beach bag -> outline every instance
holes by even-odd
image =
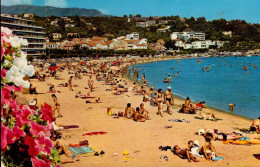
[[[108,116],[111,116],[112,115],[112,111],[110,107],[107,107],[107,112]]]
[[[121,117],[123,117],[123,112],[118,112],[118,116]]]
[[[88,140],[83,140],[85,141],[80,141],[79,144],[82,145],[87,145],[88,146],[89,145]]]

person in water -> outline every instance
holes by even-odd
[[[170,84],[172,81],[171,77],[172,76],[168,75],[168,80]]]
[[[180,72],[176,72],[174,76],[176,79],[177,77],[179,73]]]
[[[228,105],[230,109],[230,111],[234,111],[235,104],[230,103],[229,105],[228,103]]]

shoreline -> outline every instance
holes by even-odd
[[[200,129],[204,128],[217,129],[228,132],[233,132],[235,128],[246,128],[251,125],[251,121],[240,117],[235,117],[228,114],[219,112],[210,108],[203,108],[202,112],[215,112],[217,117],[224,120],[214,121],[195,119],[195,115],[178,113],[179,107],[174,106],[172,110],[174,114],[170,115],[165,113],[165,104],[163,108],[164,117],[160,117],[156,113],[158,109],[147,102],[142,101],[143,97],[131,91],[121,95],[114,95],[114,91],[104,91],[110,88],[110,85],[105,85],[103,81],[98,81],[94,78],[95,90],[89,94],[94,97],[101,97],[101,103],[86,103],[84,99],[79,98],[75,98],[75,94],[80,91],[85,95],[90,91],[85,89],[89,76],[83,76],[82,79],[73,79],[73,85],[77,83],[76,91],[69,91],[67,87],[55,87],[62,93],[55,93],[61,106],[62,118],[57,118],[56,123],[59,125],[79,125],[78,129],[65,129],[61,131],[65,138],[60,139],[60,143],[66,145],[79,143],[79,141],[88,140],[91,146],[98,151],[104,150],[106,155],[102,156],[80,155],[80,161],[74,163],[62,165],[66,167],[84,166],[103,167],[112,166],[119,167],[123,166],[127,167],[138,166],[146,167],[171,166],[186,166],[190,167],[209,166],[216,167],[229,166],[234,167],[238,165],[243,166],[254,166],[259,161],[251,155],[259,152],[257,145],[247,146],[227,145],[220,141],[213,141],[219,156],[224,157],[224,161],[213,162],[201,158],[199,163],[191,163],[174,155],[169,151],[159,151],[158,146],[171,146],[178,145],[183,149],[189,140],[198,140],[202,147],[205,143],[205,138],[195,134]],[[45,102],[53,106],[54,104],[50,94],[46,93],[48,91],[50,83],[56,86],[67,81],[72,74],[69,74],[67,69],[56,74],[65,80],[56,80],[52,77],[48,77],[43,83],[32,78],[32,82],[37,87],[37,91],[42,94],[37,95],[23,94],[28,101],[31,98],[37,98],[42,105]],[[137,107],[143,102],[151,119],[144,122],[136,122],[130,119],[120,117],[116,119],[112,116],[107,116],[107,107],[111,107],[113,115],[123,111],[128,103],[131,103],[133,107]],[[126,88],[133,87],[133,80],[120,75],[118,78],[126,81]],[[85,136],[81,135],[90,132],[95,132],[97,131],[103,131],[108,133],[103,135]],[[134,157],[135,161],[131,159],[126,161],[124,160],[125,156],[123,154],[124,150],[128,151],[130,156]],[[190,123],[169,121],[169,119],[184,119],[190,121]],[[175,97],[176,104],[180,104],[185,101]],[[248,134],[247,136],[254,140],[253,138],[259,136],[256,134]],[[169,157],[168,161],[159,158],[163,155]],[[166,130],[165,126],[172,126],[172,128]],[[65,154],[60,157],[66,158]],[[65,137],[70,135],[70,139]],[[117,156],[113,155],[117,152]],[[235,148],[238,151],[234,152]],[[123,81],[120,83],[124,85]]]
[[[243,116],[239,115],[229,112],[226,111],[212,106],[208,106],[207,104],[207,108],[211,109],[211,110],[219,112],[240,118],[241,118],[252,121],[253,119],[254,121],[254,118],[250,118],[246,116]],[[154,61],[140,62],[136,62],[138,63],[129,66],[129,68],[134,65],[149,64],[149,63],[165,61],[170,60],[176,60],[191,59],[195,59],[195,57],[192,57],[188,58],[169,58],[165,60],[165,59],[158,60]],[[174,98],[175,98],[181,101],[185,101],[185,98],[180,95],[173,93]],[[127,78],[131,81],[134,82],[136,82],[137,85],[142,86],[142,85],[139,81],[137,82],[133,79],[130,77],[124,77]],[[206,57],[198,57],[201,58],[209,58],[210,56]],[[147,86],[147,88],[149,88],[152,86]],[[199,102],[197,101],[192,101],[195,102]],[[153,89],[156,90],[157,92],[157,89]],[[198,58],[197,56],[196,60]]]

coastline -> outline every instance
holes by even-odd
[[[162,152],[157,148],[161,145],[168,145],[173,146],[177,144],[183,149],[189,140],[198,140],[201,145],[205,144],[204,138],[195,134],[199,129],[204,128],[218,129],[222,131],[232,132],[234,127],[242,128],[246,128],[251,125],[251,121],[240,117],[236,117],[210,109],[205,109],[205,112],[213,112],[218,117],[224,119],[219,121],[211,121],[195,119],[194,115],[178,113],[179,107],[173,107],[173,115],[169,115],[165,113],[163,118],[157,115],[157,107],[150,106],[148,102],[144,103],[151,119],[144,122],[137,122],[123,118],[116,119],[107,115],[107,108],[109,105],[112,109],[112,113],[117,113],[124,110],[127,103],[131,103],[133,107],[139,106],[142,101],[142,96],[137,95],[133,92],[128,92],[122,95],[115,95],[110,91],[105,91],[111,85],[104,85],[104,82],[95,80],[95,90],[90,94],[95,97],[101,97],[102,103],[86,104],[84,99],[74,97],[78,90],[85,94],[90,90],[84,89],[87,83],[88,77],[84,76],[81,80],[73,80],[73,84],[77,84],[76,91],[69,91],[67,87],[57,87],[56,90],[59,90],[63,93],[55,93],[61,106],[62,118],[58,118],[56,122],[59,125],[79,125],[78,129],[61,130],[63,136],[72,136],[69,138],[62,138],[60,142],[65,145],[74,144],[86,139],[97,151],[105,150],[105,156],[100,156],[80,155],[80,161],[73,164],[64,164],[63,167],[70,167],[81,166],[79,167],[91,166],[95,167],[120,166],[130,167],[135,166],[145,167],[172,166],[193,166],[198,167],[202,165],[218,167],[227,166],[235,167],[239,165],[242,166],[256,166],[258,160],[251,155],[258,152],[258,145],[246,146],[227,145],[220,141],[214,141],[214,145],[217,149],[219,156],[224,157],[224,161],[212,162],[201,158],[199,163],[192,163],[173,155],[170,151]],[[48,83],[56,85],[66,82],[71,75],[67,70],[56,74],[65,80],[56,80],[53,78],[47,78],[45,82],[40,82],[34,79],[31,81],[36,85],[38,92],[43,93],[38,95],[22,94],[26,99],[37,98],[42,105],[45,102],[53,106],[53,100],[50,98],[51,94],[46,93],[49,88]],[[104,131],[108,133],[104,135],[84,136],[81,135],[87,132],[93,132],[96,131]],[[128,150],[130,156],[134,157],[135,161],[131,159],[126,161],[122,151]],[[168,121],[170,119],[182,119],[189,120],[191,123],[184,123]],[[126,87],[133,87],[133,81],[128,78],[123,78],[119,77],[119,79],[125,79],[127,83]],[[163,155],[170,157],[168,162],[159,158]],[[182,104],[183,100],[176,98],[175,100],[176,104]],[[257,134],[246,135],[252,139],[258,135]],[[164,126],[173,126],[169,129],[165,129]],[[115,157],[114,153],[119,153]],[[66,156],[60,155],[64,158]]]
[[[236,115],[235,113],[229,112],[226,111],[212,106],[207,105],[207,109],[208,108],[213,111],[218,112],[225,114],[229,114],[228,115],[241,118],[252,121],[253,119],[254,118],[245,117],[247,116]],[[129,68],[134,65],[148,64],[151,63],[164,61],[171,60],[175,60],[192,59],[196,59],[194,58],[176,58],[172,57],[172,58],[156,60],[157,61],[136,62],[138,63],[129,66]],[[173,92],[173,94],[174,98],[180,100],[178,101],[183,101],[184,104],[185,98],[180,95],[178,95]],[[138,85],[141,86],[143,85],[139,82],[137,82],[133,79],[134,78],[128,77],[124,77],[130,80],[132,82],[136,82],[137,86]],[[149,88],[152,86],[147,86],[147,88]],[[209,58],[207,57],[201,57],[204,58]],[[199,102],[197,101],[192,101],[195,102]],[[155,90],[157,91],[156,88]],[[189,96],[188,94],[187,96]]]

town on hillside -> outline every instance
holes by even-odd
[[[22,47],[29,55],[36,56],[41,56],[53,53],[58,49],[62,56],[71,50],[71,53],[80,54],[79,50],[89,50],[93,56],[96,49],[100,53],[107,51],[111,53],[137,53],[142,55],[140,56],[159,53],[177,54],[204,53],[224,54],[229,55],[258,54],[260,46],[259,39],[255,38],[259,33],[260,26],[257,24],[249,24],[245,22],[235,20],[229,22],[223,19],[219,20],[208,21],[203,18],[180,18],[179,16],[163,17],[154,16],[148,17],[135,16],[131,15],[122,17],[81,17],[77,16],[59,17],[54,16],[46,17],[41,17],[28,13],[21,15],[1,14],[1,24],[6,27],[12,29],[15,34],[28,40],[29,45]],[[247,28],[239,32],[233,28],[240,24],[245,24]],[[251,34],[244,34],[248,27],[259,31],[250,31]],[[217,27],[218,31],[207,31]],[[142,52],[133,52],[133,50]]]

